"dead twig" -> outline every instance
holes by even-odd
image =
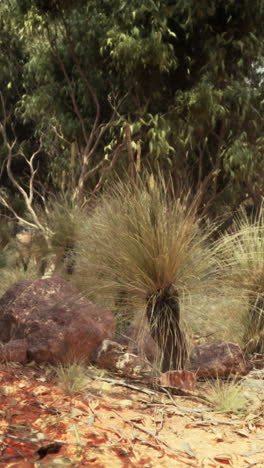
[[[256,450],[245,452],[241,452],[240,455],[243,456],[250,456],[260,453],[264,453],[264,449],[256,449]]]
[[[132,442],[128,437],[124,437],[117,429],[112,426],[108,425],[106,425],[103,423],[101,421],[100,415],[92,408],[89,402],[88,403],[89,409],[91,410],[94,420],[97,418],[100,422],[99,424],[95,422],[94,425],[96,427],[100,429],[105,429],[112,432],[116,435],[118,435],[119,439],[119,440],[115,442],[118,443],[124,440],[130,443],[130,446],[133,454],[134,456],[133,446]]]
[[[155,391],[140,387],[130,384],[127,382],[123,380],[115,379],[113,379],[105,377],[91,376],[94,380],[98,380],[105,381],[112,384],[117,385],[129,388],[133,390],[137,391],[150,395],[156,395],[157,393]]]
[[[246,423],[242,421],[228,421],[212,419],[208,419],[206,420],[202,420],[194,422],[192,422],[192,425],[204,425],[217,424],[233,425],[240,426],[238,425],[243,425]]]
[[[155,420],[155,426],[156,424],[155,431],[155,435],[156,435],[162,430],[164,423],[164,410],[160,411],[161,415],[161,419],[158,421]],[[158,425],[159,423],[159,427]]]
[[[170,454],[177,456],[186,457],[186,452],[185,452],[171,448],[169,444],[154,433],[128,419],[124,418],[123,416],[113,409],[111,410],[126,423],[130,425],[133,429],[135,428],[148,435],[161,444],[165,447],[166,451]],[[188,456],[190,459],[189,455]]]

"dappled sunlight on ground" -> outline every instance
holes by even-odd
[[[87,389],[83,394],[71,396],[64,393],[62,389],[45,369],[34,366],[7,365],[3,364],[0,367],[0,465],[8,467],[70,466],[75,467],[169,467],[220,467],[231,466],[236,468],[253,466],[258,467],[264,466],[264,422],[252,415],[244,419],[213,413],[200,402],[180,396],[169,397],[132,382],[139,390],[133,390],[128,387],[118,385],[118,377],[112,375],[112,383],[103,381],[104,373],[92,369]]]

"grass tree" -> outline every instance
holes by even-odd
[[[184,296],[208,291],[210,287],[209,282],[214,276],[212,251],[206,246],[211,230],[203,231],[197,219],[198,199],[191,201],[190,195],[177,200],[161,176],[157,184],[151,176],[145,184],[142,180],[137,186],[128,182],[121,182],[102,196],[93,214],[84,228],[80,243],[75,280],[79,287],[95,300],[110,305],[115,305],[121,314],[126,310],[132,310],[132,315],[137,317],[142,326],[147,322],[152,336],[158,345],[160,352],[160,365],[162,370],[184,368],[187,352],[187,347],[181,314],[181,303]]]
[[[220,262],[224,284],[231,292],[233,296],[242,297],[247,303],[247,313],[243,315],[241,324],[244,330],[243,335],[243,341],[246,348],[249,352],[264,352],[264,213],[263,208],[253,220],[246,216],[245,212],[240,212],[235,219],[233,232],[224,234],[221,238],[218,244]]]

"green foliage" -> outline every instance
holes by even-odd
[[[157,70],[162,73],[167,73],[172,70],[177,66],[177,61],[169,38],[177,36],[168,26],[168,19],[161,11],[161,4],[152,0],[148,0],[143,3],[136,1],[127,4],[119,2],[120,6],[118,10],[118,21],[108,30],[106,44],[102,51],[108,48],[115,67],[120,71],[125,72],[125,78],[128,79],[135,73],[137,74],[139,70],[147,70],[147,72]]]
[[[3,251],[8,244],[12,235],[12,230],[7,218],[3,217],[1,217],[0,220],[0,250]]]
[[[89,161],[89,169],[96,168],[85,182],[85,189],[97,187],[98,180],[106,182],[105,168],[111,169],[111,161],[117,148],[122,150],[115,162],[120,175],[128,170],[128,160],[124,132],[124,122],[131,126],[133,156],[135,160],[139,142],[141,146],[141,166],[154,168],[157,162],[165,169],[173,172],[180,179],[183,173],[188,173],[193,185],[197,187],[209,177],[213,182],[204,193],[204,207],[215,205],[214,212],[227,204],[232,207],[250,196],[257,207],[262,194],[261,179],[263,172],[263,115],[264,92],[263,69],[263,26],[264,14],[262,0],[256,0],[254,10],[248,0],[219,2],[215,0],[144,1],[104,0],[65,2],[59,0],[41,1],[4,0],[1,4],[0,65],[0,81],[8,112],[21,141],[30,141],[31,150],[41,136],[45,150],[50,156],[41,174],[41,180],[54,190],[60,188],[63,173],[74,191],[73,171],[76,182],[82,170],[81,164],[82,156],[91,144],[90,135],[95,129],[95,144],[93,156]],[[116,112],[115,120],[107,128],[102,139],[96,139],[110,118],[114,106]],[[72,143],[77,147],[74,171],[71,162]],[[0,140],[0,159],[4,159],[5,153]],[[119,108],[115,107],[119,98],[123,100]]]

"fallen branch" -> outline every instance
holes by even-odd
[[[150,395],[156,395],[157,393],[155,391],[140,387],[130,384],[127,382],[123,380],[116,379],[112,379],[105,377],[91,376],[92,379],[97,380],[105,381],[112,384],[121,386],[129,388],[133,390],[137,391]]]

